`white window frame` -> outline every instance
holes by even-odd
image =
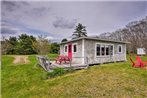
[[[72,53],[77,53],[78,51],[78,44],[77,43],[73,43],[72,46]],[[76,52],[74,52],[74,45],[76,45]]]
[[[101,44],[100,43],[97,43],[95,45],[95,56],[98,57],[101,57]],[[97,53],[97,45],[99,44],[100,46],[100,55],[98,56]]]
[[[112,45],[113,47],[113,55],[111,56],[114,56],[114,52],[115,48],[114,50],[114,44],[109,44],[107,45]],[[110,56],[109,54],[108,56]]]
[[[109,45],[113,46],[113,55],[111,55],[114,56],[114,44],[110,44],[102,43],[96,43],[95,46],[95,57],[107,57],[111,56],[110,54],[108,55],[106,55],[106,47],[105,50],[105,54],[102,56],[101,53],[101,45],[104,45],[104,46],[108,45],[109,47]],[[97,44],[99,44],[100,46],[100,56],[97,55]]]
[[[64,53],[68,53],[68,45],[64,45]],[[65,47],[67,47],[67,51],[65,51]]]
[[[122,45],[118,45],[117,47],[117,51],[118,53],[122,53]],[[121,52],[119,52],[119,47],[121,47]]]

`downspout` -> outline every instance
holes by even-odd
[[[82,41],[82,64],[86,63],[85,62],[85,48],[84,50],[85,46],[84,48],[85,44],[85,40],[83,38]]]

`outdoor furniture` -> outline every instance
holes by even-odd
[[[139,62],[145,64],[143,65],[147,65],[147,61],[141,61],[143,60],[139,57],[141,56],[136,56],[136,60]]]
[[[38,64],[42,66],[46,71],[50,71],[50,67],[51,63],[49,59],[45,56],[37,56],[38,62]]]
[[[56,63],[62,64],[60,63],[64,62],[66,63],[71,61],[71,60],[68,56],[61,55],[59,56],[55,59],[56,61]]]
[[[69,62],[69,64],[71,60],[72,59],[67,56],[64,56],[64,59],[65,63]]]
[[[130,60],[132,63],[132,67],[136,67],[140,66],[138,62],[134,62],[130,56]]]
[[[142,62],[141,58],[137,56],[136,59],[135,63],[130,56],[130,60],[132,63],[132,67],[137,67],[144,68],[145,67],[145,63]]]
[[[59,64],[63,63],[61,62],[65,60],[64,59],[62,55],[60,56],[59,56],[55,59],[57,64],[59,61]]]

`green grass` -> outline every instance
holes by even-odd
[[[48,54],[48,56],[50,60],[54,60],[59,54]]]
[[[2,92],[2,98],[146,98],[147,96],[147,69],[133,68],[131,66],[129,60],[128,62],[124,62],[107,64],[92,66],[88,69],[82,70],[80,70],[50,79],[46,80],[42,79],[42,75],[43,76],[47,74],[41,67],[36,66],[36,59],[34,55],[30,55],[28,59],[32,62],[29,64],[25,64],[15,65],[11,62],[15,59],[11,56],[4,55],[6,56],[2,56],[2,68],[1,72]],[[53,54],[55,55],[50,54],[49,57],[53,59],[58,55]],[[147,57],[143,56],[142,59],[147,60]]]

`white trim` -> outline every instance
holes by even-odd
[[[114,44],[108,44],[113,46],[113,55],[111,56],[114,56],[114,52],[115,48],[114,50]]]
[[[125,49],[125,61],[127,61],[126,54],[127,53],[126,48],[126,44],[124,45]]]
[[[108,45],[109,47],[109,45],[113,46],[113,55],[111,56],[114,56],[114,44],[102,43],[95,43],[95,57],[108,57],[111,55],[106,55],[106,48],[105,50],[105,54],[102,56],[101,53],[101,45],[105,45],[105,46]],[[100,46],[100,56],[97,56],[96,49],[97,51],[97,44],[99,44]]]
[[[122,45],[118,45],[117,48],[117,53],[123,53],[122,50]],[[119,52],[119,47],[121,47],[121,52]]]
[[[84,64],[84,62],[85,58],[84,60],[85,54],[85,48],[84,50],[85,46],[84,43],[85,45],[85,41],[86,40],[82,39],[82,64]]]
[[[77,43],[73,43],[72,46],[72,53],[77,53],[78,51],[78,44]],[[76,52],[74,52],[74,45],[76,45]]]
[[[64,45],[64,53],[69,53],[68,52],[68,45]],[[65,52],[65,47],[67,47],[67,51]]]

